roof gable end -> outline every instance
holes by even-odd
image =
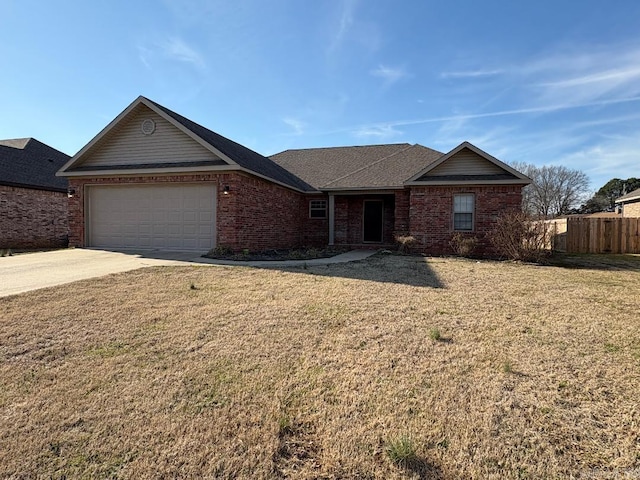
[[[198,124],[144,97],[140,96],[134,101],[59,170],[57,176],[77,176],[193,172],[241,170],[250,173],[286,187],[301,191],[313,191],[313,188],[292,174],[265,157]],[[113,140],[123,140],[124,144],[119,145]],[[145,120],[153,120],[144,127]]]
[[[222,167],[236,164],[230,159],[216,151],[213,147],[179,124],[146,98],[139,97],[122,112],[62,167],[57,174],[63,176],[86,175],[90,173],[161,169],[165,168]]]
[[[470,143],[465,141],[452,150],[435,161],[409,179],[405,184],[410,185],[419,185],[484,184],[519,184],[523,185],[531,183],[531,179]]]

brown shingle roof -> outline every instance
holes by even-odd
[[[378,188],[401,188],[403,183],[422,169],[442,156],[442,153],[422,146],[404,143],[398,144],[288,150],[269,157],[275,162],[317,189],[355,189]]]

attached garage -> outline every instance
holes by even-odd
[[[85,195],[89,222],[86,223],[87,246],[102,248],[127,249],[191,250],[205,252],[215,246],[216,230],[216,184],[208,183],[161,184],[87,185]]]

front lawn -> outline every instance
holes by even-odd
[[[283,270],[219,267],[153,267],[0,299],[0,477],[5,478],[464,478],[640,478],[640,263],[637,257],[569,257],[557,267],[445,258],[381,256],[357,263]]]

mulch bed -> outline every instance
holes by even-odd
[[[328,248],[322,249],[309,248],[305,249],[275,249],[256,252],[250,251],[233,252],[228,250],[220,249],[215,249],[211,251],[203,257],[215,259],[239,261],[275,261],[298,260],[308,260],[320,258],[329,258],[344,253],[350,249],[343,248]]]

